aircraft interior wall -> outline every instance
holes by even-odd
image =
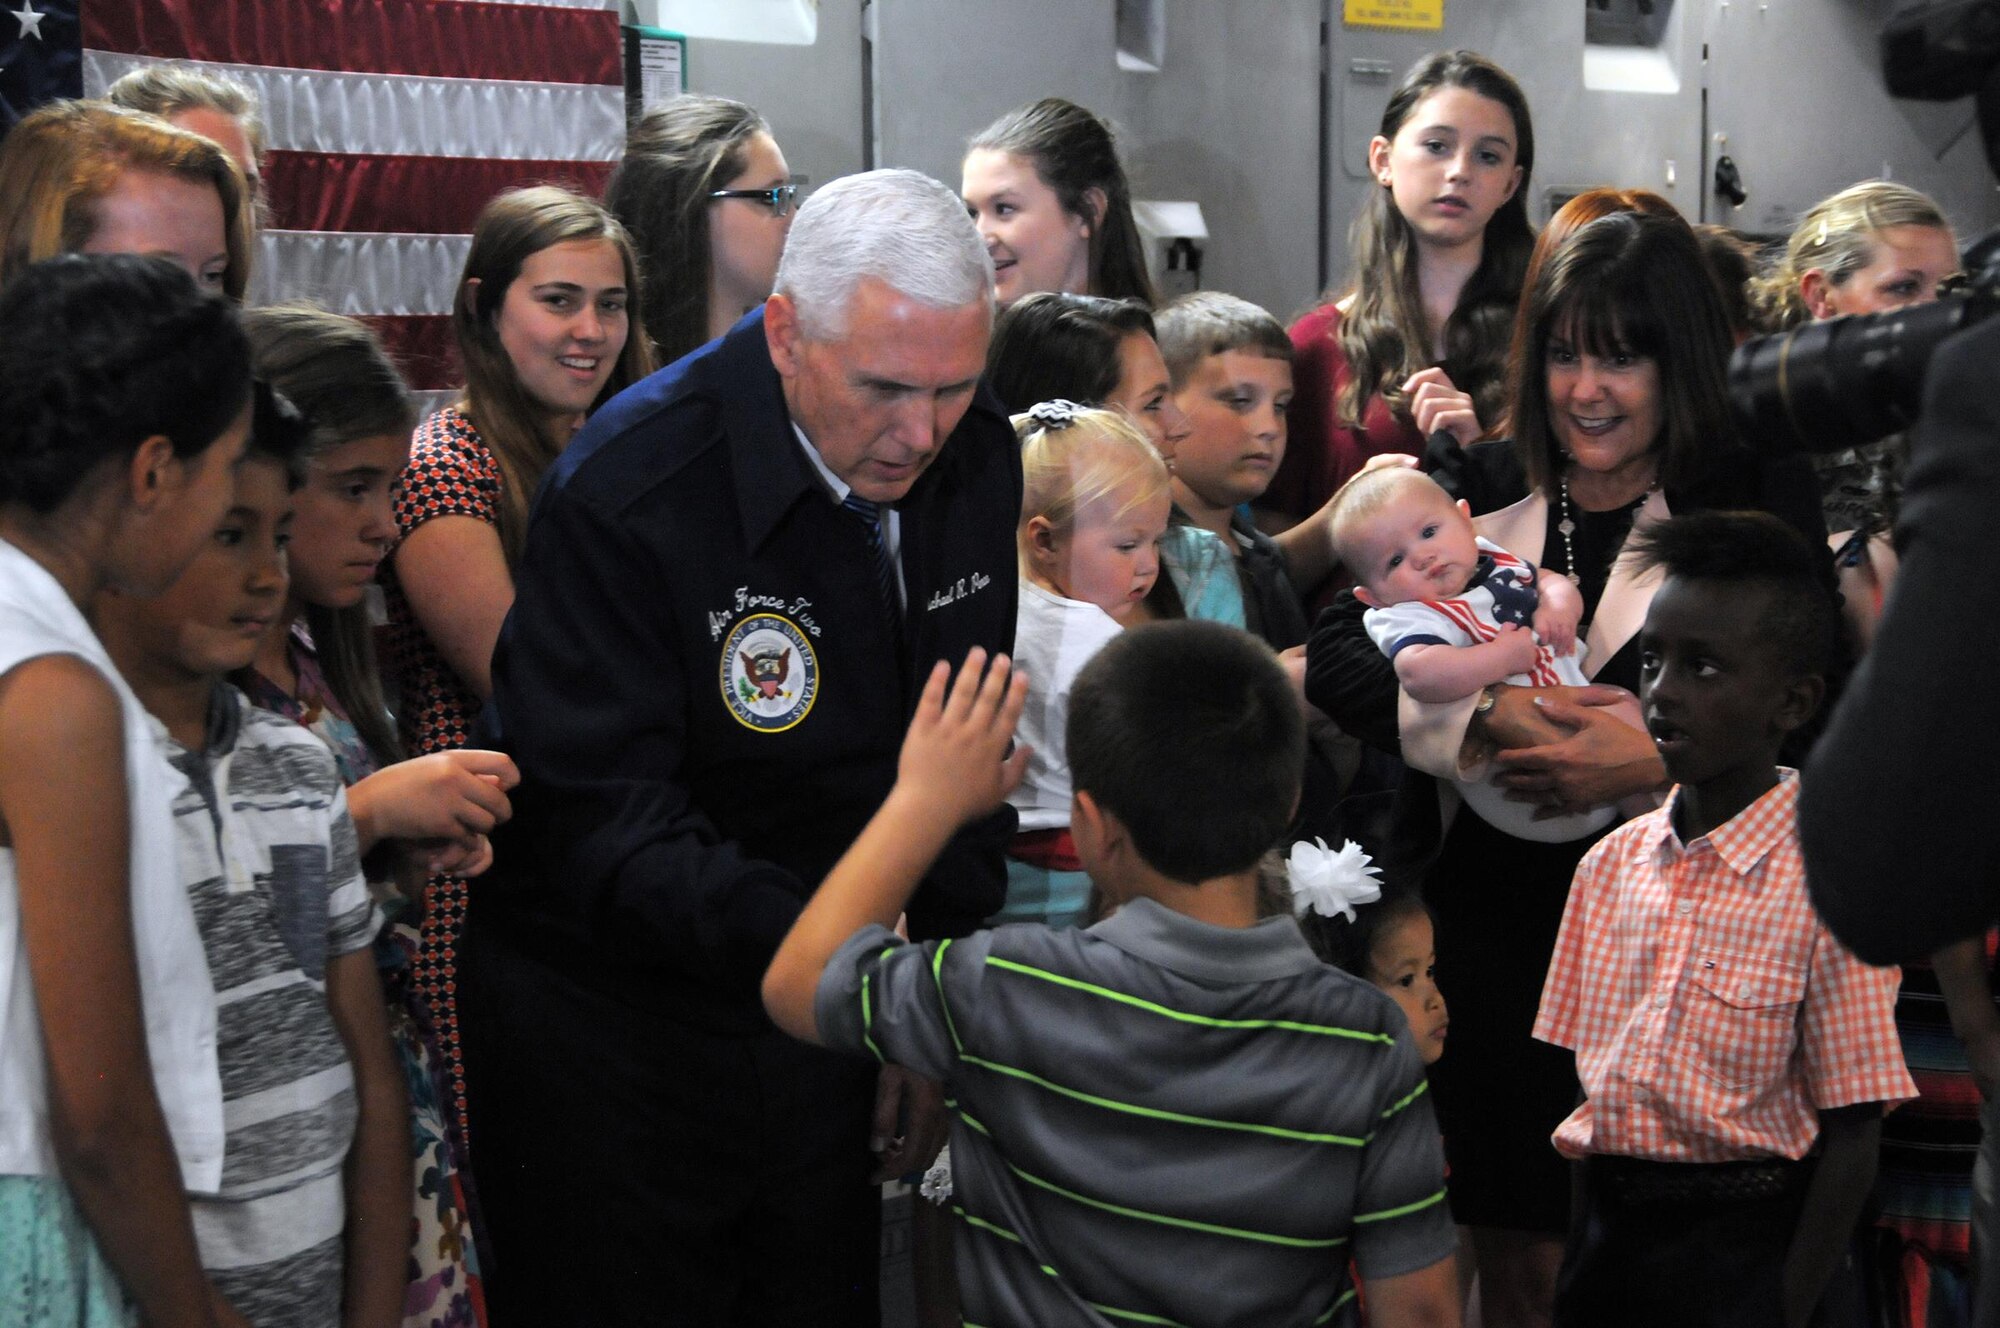
[[[1441,31],[1406,31],[1348,26],[1339,0],[995,0],[799,0],[817,23],[810,45],[689,38],[689,88],[745,99],[765,113],[794,167],[810,184],[871,166],[913,166],[955,185],[965,140],[1003,111],[1047,94],[1069,97],[1114,119],[1138,197],[1199,202],[1207,228],[1200,285],[1235,292],[1287,317],[1344,274],[1346,226],[1369,187],[1365,150],[1393,82],[1424,51],[1455,44],[1482,50],[1520,78],[1535,112],[1537,155],[1529,212],[1538,223],[1570,192],[1598,185],[1651,188],[1673,200],[1691,220],[1721,222],[1756,234],[1781,234],[1808,204],[1856,180],[1885,174],[1934,195],[1969,239],[2000,222],[2000,202],[1968,100],[1933,104],[1891,98],[1882,85],[1876,38],[1897,0],[1653,0],[1642,14],[1638,0],[1569,0],[1444,0]],[[1152,37],[1156,71],[1119,58],[1120,12]],[[1715,162],[1725,155],[1737,166],[1748,197],[1737,207],[1713,189]],[[627,19],[657,23],[662,0],[627,0]]]

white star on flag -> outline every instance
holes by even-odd
[[[35,11],[32,6],[32,0],[23,0],[23,9],[10,12],[20,25],[19,40],[23,40],[33,35],[38,41],[42,40],[38,27],[46,15]]]

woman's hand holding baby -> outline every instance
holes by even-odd
[[[1564,736],[1535,746],[1509,746],[1496,755],[1497,781],[1509,790],[1509,799],[1538,806],[1538,819],[1581,812],[1662,788],[1666,782],[1664,764],[1646,731],[1614,713],[1614,708],[1631,707],[1632,697],[1621,688],[1603,686],[1536,689],[1530,701]]]

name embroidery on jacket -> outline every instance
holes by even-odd
[[[978,572],[972,572],[969,577],[961,577],[951,584],[934,591],[927,602],[926,611],[933,612],[985,590],[991,583],[992,577]]]

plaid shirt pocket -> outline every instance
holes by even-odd
[[[1805,967],[1768,957],[1703,950],[1692,958],[1684,996],[1681,1054],[1696,1073],[1727,1092],[1734,1101],[1714,1104],[1721,1115],[1732,1107],[1742,1108],[1783,1083],[1799,1040],[1798,1020],[1808,981]]]

